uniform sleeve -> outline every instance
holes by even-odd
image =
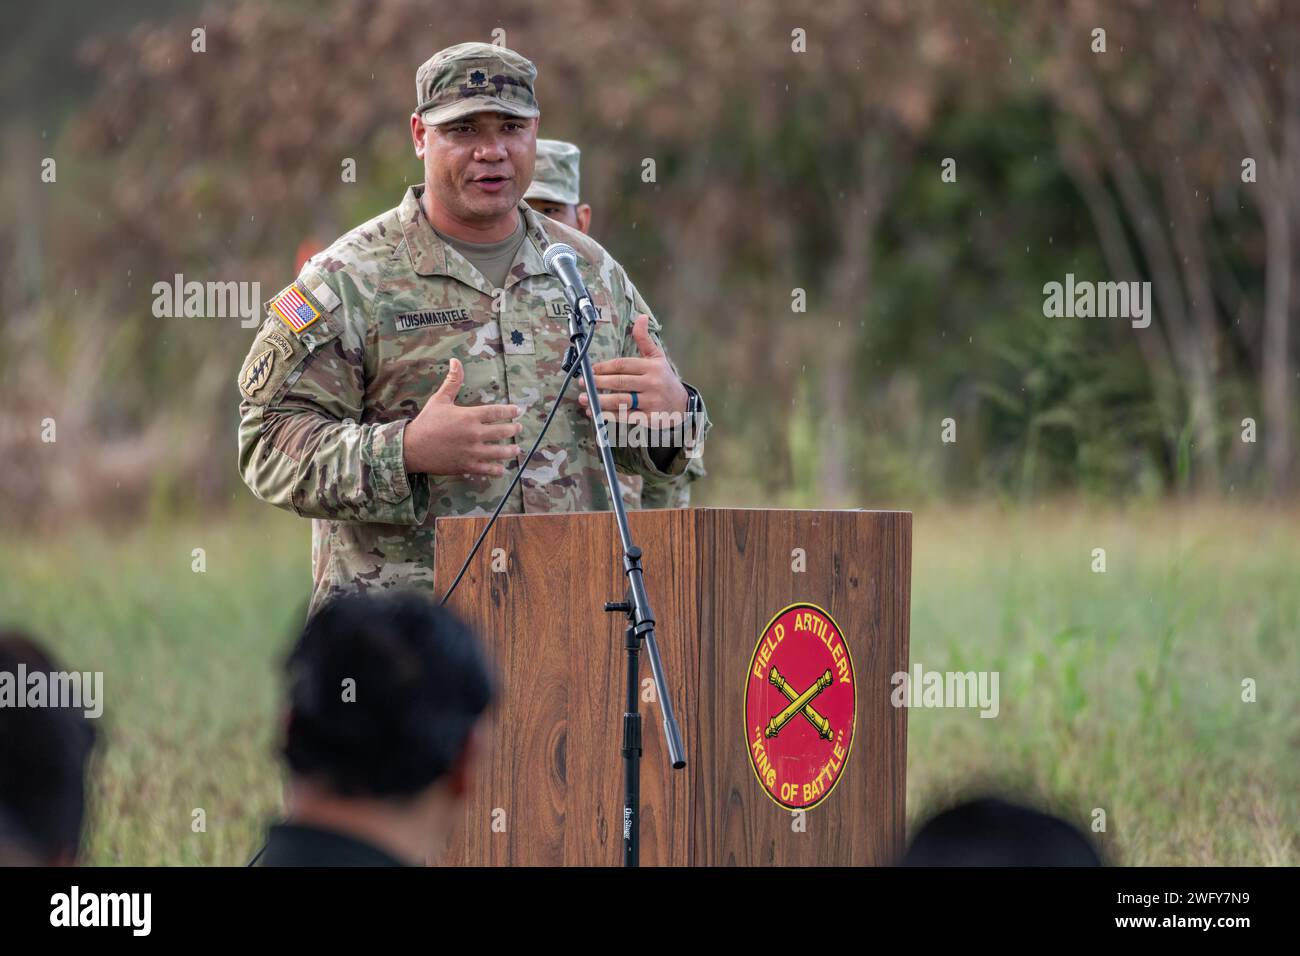
[[[365,389],[366,327],[364,305],[347,276],[339,272],[329,279],[309,265],[291,287],[321,313],[309,326],[295,334],[271,307],[240,372],[239,466],[244,481],[258,498],[304,517],[410,525],[422,524],[430,506],[427,476],[406,473],[403,442],[406,419],[383,423],[361,424]]]
[[[646,484],[642,494],[641,507],[645,509],[680,509],[689,508],[691,504],[691,487],[694,482],[707,474],[702,466],[702,457],[696,457],[689,460],[685,472],[677,478],[665,483]]]
[[[642,490],[640,504],[642,509],[665,509],[676,507],[675,501],[679,483],[686,481],[684,476],[668,482],[645,483]]]
[[[616,463],[621,469],[644,476],[648,484],[670,482],[683,474],[692,459],[702,454],[703,443],[711,426],[701,393],[700,410],[696,423],[685,429],[684,436],[687,440],[662,470],[649,454],[652,450],[645,442],[634,446],[622,442],[617,443],[614,449]],[[620,317],[623,323],[620,351],[620,357],[639,357],[640,353],[631,333],[637,315],[646,314],[650,317],[648,329],[651,337],[664,353],[675,373],[681,375],[661,339],[662,326],[630,280],[620,271],[618,278],[623,287],[617,297],[624,312]]]
[[[689,508],[691,503],[691,495],[692,485],[701,478],[707,476],[703,463],[702,455],[698,455],[689,460],[685,474],[674,483],[674,495],[671,507],[680,508]]]

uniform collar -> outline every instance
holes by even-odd
[[[447,275],[446,247],[438,238],[422,209],[420,199],[424,190],[423,184],[409,187],[398,210],[400,224],[407,243],[407,247],[413,269],[420,275]]]
[[[547,275],[548,271],[543,264],[543,252],[551,240],[543,225],[544,218],[525,202],[521,201],[519,207],[524,218],[525,238],[507,277],[507,288],[519,281],[533,275]]]
[[[292,866],[331,867],[348,866],[397,867],[407,865],[383,849],[345,833],[302,824],[283,823],[270,826],[267,842],[258,862],[264,867]]]
[[[467,260],[438,237],[424,213],[420,202],[425,186],[420,184],[409,187],[398,209],[399,221],[405,237],[412,267],[417,274],[425,276],[445,275],[491,296],[491,290],[481,275]],[[528,277],[547,274],[542,258],[543,251],[550,240],[542,223],[542,217],[521,200],[518,207],[524,218],[525,237],[507,274],[506,289]]]

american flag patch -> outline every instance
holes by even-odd
[[[321,313],[295,284],[291,284],[270,303],[271,307],[290,329],[297,333],[301,332],[320,318]]]

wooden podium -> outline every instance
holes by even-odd
[[[906,709],[891,706],[891,674],[908,670],[911,543],[910,512],[691,509],[629,512],[632,539],[643,549],[646,586],[656,618],[656,634],[686,749],[686,769],[670,769],[646,653],[642,653],[641,861],[643,865],[883,865],[902,852],[905,835]],[[490,713],[464,820],[442,860],[445,865],[620,865],[623,766],[620,749],[625,687],[624,614],[604,613],[604,602],[623,600],[626,587],[614,517],[607,513],[501,516],[448,604],[485,640],[497,675],[498,700]],[[443,594],[488,518],[438,519],[435,570],[436,591]]]

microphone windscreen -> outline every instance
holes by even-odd
[[[554,267],[555,261],[561,257],[569,257],[576,265],[577,257],[575,250],[566,243],[552,243],[546,247],[543,256],[543,263],[548,273],[557,274]]]

